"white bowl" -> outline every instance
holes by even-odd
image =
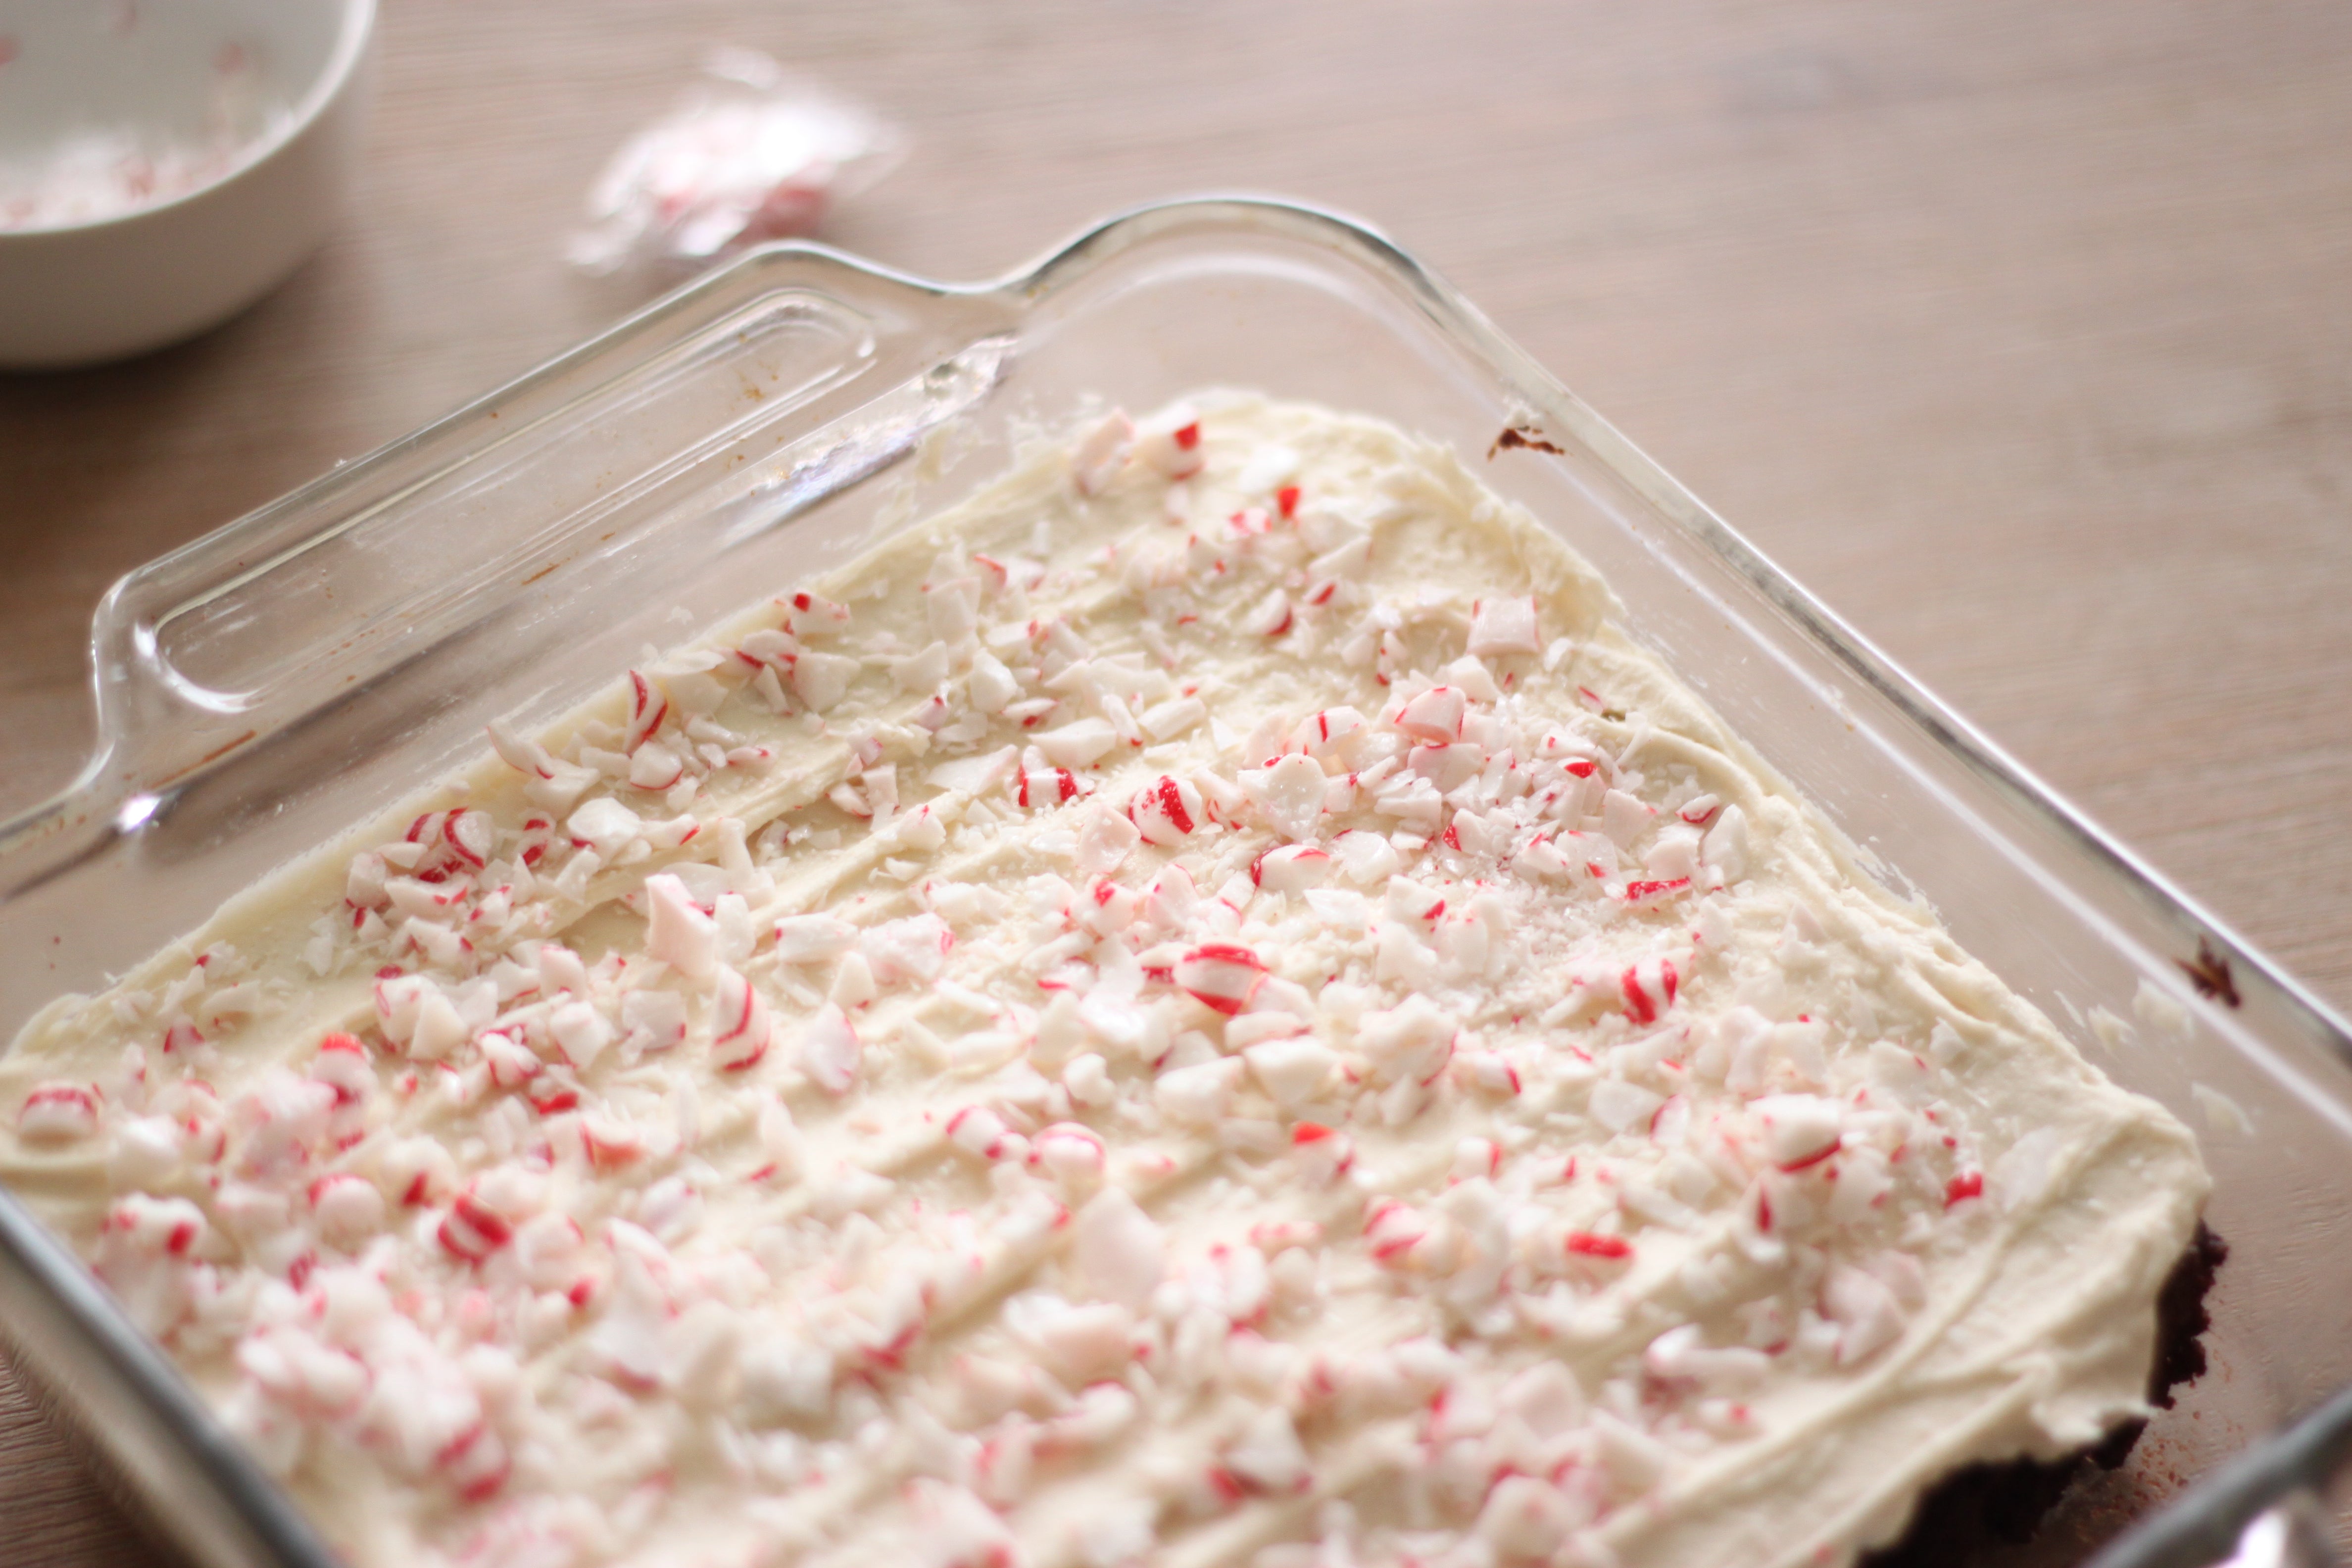
[[[355,159],[375,0],[0,0],[0,368],[30,369],[91,363],[160,347],[218,323],[278,284],[321,242],[338,210]]]

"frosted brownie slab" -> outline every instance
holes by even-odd
[[[2189,1241],[2209,1184],[2185,1129],[2104,1077],[1917,908],[1891,897],[1661,662],[1622,632],[1610,592],[1557,538],[1486,491],[1450,450],[1328,410],[1224,396],[1149,421],[1093,420],[958,508],[627,678],[604,703],[533,739],[504,731],[467,777],[260,885],[104,995],[54,1004],[0,1063],[0,1174],[71,1241],[354,1564],[917,1563],[926,1568],[1838,1563],[1894,1535],[1922,1489],[1970,1460],[2074,1451],[2143,1410],[2159,1284]]]

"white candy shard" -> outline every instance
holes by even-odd
[[[801,653],[794,663],[792,676],[793,694],[812,710],[822,714],[836,707],[845,700],[860,667],[856,658],[811,650]]]
[[[1498,1556],[1507,1561],[1548,1562],[1591,1517],[1591,1509],[1578,1509],[1557,1488],[1531,1476],[1516,1475],[1503,1478],[1488,1495],[1476,1521],[1475,1531]]]
[[[1197,697],[1186,696],[1171,699],[1145,709],[1139,717],[1139,721],[1147,734],[1157,742],[1171,741],[1190,732],[1209,717],[1206,705]]]
[[[1298,1110],[1322,1092],[1339,1065],[1337,1054],[1309,1037],[1301,1036],[1252,1045],[1243,1053],[1253,1078],[1270,1098],[1286,1110]]]
[[[791,916],[779,921],[774,927],[774,953],[780,962],[790,964],[812,964],[837,959],[856,945],[857,932],[850,924],[826,914]]]
[[[1117,744],[1118,734],[1107,721],[1087,717],[1034,735],[1033,743],[1052,765],[1066,769],[1080,769],[1091,765]]]
[[[1250,1488],[1266,1494],[1287,1494],[1307,1485],[1312,1468],[1288,1413],[1277,1405],[1255,1413],[1237,1440],[1226,1449],[1223,1459],[1227,1469]]]
[[[1665,1097],[1635,1084],[1611,1078],[1593,1085],[1589,1104],[1591,1117],[1612,1132],[1621,1134],[1646,1129],[1664,1101]]]
[[[1399,870],[1402,863],[1391,842],[1381,835],[1352,828],[1335,837],[1330,847],[1343,874],[1360,886],[1384,885]]]
[[[1194,1128],[1211,1127],[1224,1115],[1243,1064],[1229,1058],[1177,1068],[1162,1074],[1154,1087],[1155,1102],[1162,1112],[1179,1123]]]
[[[1498,596],[1481,599],[1474,605],[1467,642],[1467,653],[1481,658],[1499,655],[1538,652],[1542,647],[1536,599],[1532,595]]]
[[[1746,815],[1740,806],[1734,805],[1723,807],[1705,834],[1700,851],[1703,863],[1727,886],[1744,879],[1748,874],[1748,838]]]
[[[1082,435],[1073,446],[1069,460],[1074,485],[1082,495],[1092,496],[1103,492],[1124,462],[1135,440],[1135,426],[1123,411],[1114,410]]]
[[[608,861],[638,835],[643,822],[636,813],[610,797],[600,797],[584,802],[567,821],[564,827],[572,838],[585,842],[600,857]]]
[[[812,1080],[830,1094],[845,1095],[856,1082],[860,1062],[860,1041],[841,1007],[828,1004],[804,1026],[800,1044],[800,1063]]]
[[[1717,1348],[1706,1346],[1703,1330],[1696,1323],[1685,1323],[1657,1337],[1644,1352],[1643,1367],[1653,1377],[1670,1382],[1691,1382],[1714,1392],[1740,1393],[1758,1387],[1771,1370],[1771,1358],[1760,1351],[1744,1346]]]
[[[1902,1336],[1905,1317],[1893,1291],[1873,1274],[1847,1264],[1833,1265],[1822,1287],[1822,1306],[1827,1317],[1841,1327],[1835,1352],[1839,1365],[1851,1365],[1865,1360]]]
[[[1034,1292],[1007,1305],[1007,1326],[1035,1351],[1042,1363],[1066,1388],[1076,1388],[1119,1371],[1132,1357],[1133,1316],[1128,1309],[1114,1302],[1071,1303],[1042,1292]]]
[[[1148,1303],[1163,1273],[1166,1245],[1161,1229],[1120,1189],[1108,1188],[1097,1195],[1076,1213],[1071,1242],[1073,1260],[1091,1289],[1105,1299],[1139,1311]]]
[[[1243,774],[1244,788],[1254,805],[1276,831],[1293,841],[1318,837],[1327,784],[1321,766],[1310,757],[1295,753],[1279,758],[1265,768]]]
[[[1427,1082],[1442,1070],[1452,1053],[1458,1028],[1454,1019],[1423,995],[1412,995],[1397,1008],[1364,1013],[1357,1027],[1356,1042],[1380,1082]]]
[[[1649,826],[1654,815],[1653,809],[1637,797],[1622,790],[1612,788],[1605,793],[1601,814],[1604,835],[1621,849],[1630,849],[1639,837]]]
[[[861,934],[856,943],[877,985],[887,986],[908,983],[927,984],[940,977],[954,939],[945,921],[931,913],[883,922]]]

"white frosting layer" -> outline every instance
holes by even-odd
[[[1619,631],[1607,589],[1554,538],[1484,491],[1451,453],[1370,421],[1236,397],[1133,429],[1115,416],[864,561],[630,679],[606,707],[501,752],[430,803],[272,879],[102,997],[52,1005],[0,1063],[0,1173],[81,1251],[355,1563],[908,1563],[932,1568],[1522,1563],[1833,1564],[1895,1532],[1921,1489],[1968,1460],[2075,1449],[2142,1408],[2158,1286],[2189,1239],[2208,1184],[2187,1131],[2104,1078],[1919,910],[1890,897],[1662,664]]]

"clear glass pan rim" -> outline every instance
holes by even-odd
[[[2174,931],[2185,950],[2205,949],[2227,962],[2239,986],[2263,992],[2311,1042],[2352,1065],[2352,1025],[1901,668],[1512,342],[1455,289],[1370,224],[1304,202],[1247,195],[1204,195],[1141,204],[1097,222],[1030,263],[980,283],[942,283],[817,243],[787,241],[761,247],[689,283],[487,395],[131,573],[111,587],[94,616],[90,660],[99,740],[79,775],[53,798],[0,824],[0,902],[65,874],[134,831],[214,762],[147,784],[119,764],[131,737],[106,674],[110,651],[133,647],[173,584],[198,569],[242,560],[247,576],[347,527],[344,519],[294,532],[286,521],[328,508],[375,471],[443,449],[460,458],[499,408],[543,391],[625,344],[643,342],[777,258],[797,258],[922,300],[966,302],[996,331],[1015,333],[1029,312],[1145,242],[1181,229],[1274,235],[1320,247],[1385,279],[1457,351],[1491,374],[1536,427],[1573,438],[1668,521],[1685,531],[1834,661],[1999,796],[2077,849],[2136,904]],[[275,1485],[222,1436],[161,1350],[138,1334],[64,1247],[0,1192],[0,1246],[240,1516],[255,1545],[289,1568],[328,1568],[333,1561]]]

